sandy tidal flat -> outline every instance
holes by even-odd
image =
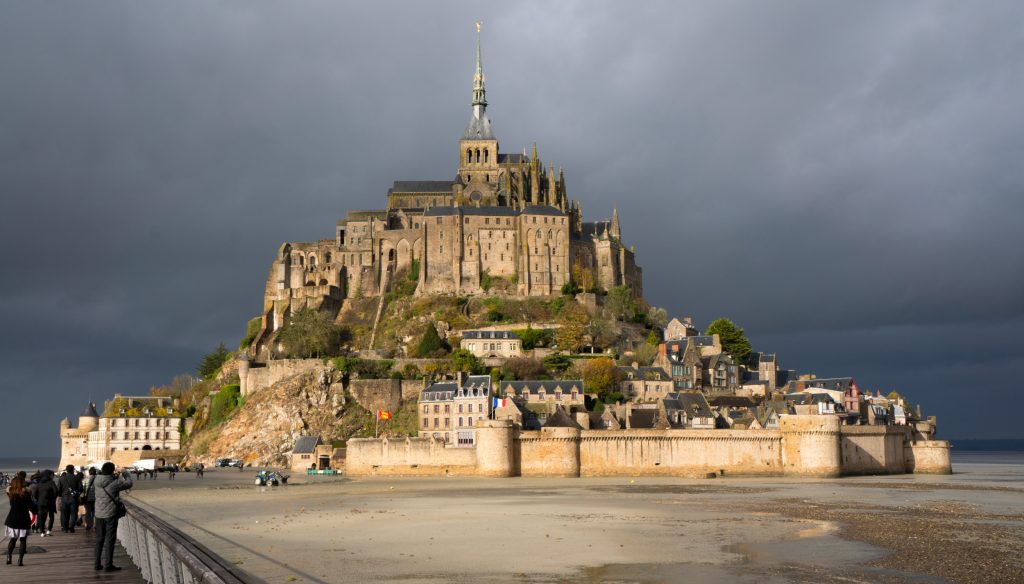
[[[267,582],[598,582],[777,583],[800,582],[1024,582],[1024,465],[977,465],[959,465],[957,474],[947,477],[911,476],[847,478],[834,480],[757,479],[348,479],[295,477],[295,484],[271,489],[252,486],[252,472],[214,471],[201,480],[182,474],[174,481],[142,481],[131,495],[257,578]]]

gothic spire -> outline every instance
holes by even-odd
[[[487,104],[486,100],[485,81],[482,67],[480,33],[482,22],[476,22],[477,35],[476,56],[476,68],[473,83],[473,96],[472,105],[476,111],[476,106],[480,106],[485,109]]]
[[[494,139],[489,118],[486,113],[486,103],[485,80],[482,67],[480,33],[481,22],[476,22],[477,31],[476,66],[473,82],[472,115],[462,138],[466,140],[483,139],[490,140]]]
[[[617,211],[617,207],[613,207],[613,212],[612,216],[611,223],[610,235],[617,238],[621,237],[621,232],[618,214]]]

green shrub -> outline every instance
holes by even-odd
[[[246,335],[239,344],[239,350],[243,350],[247,348],[251,345],[262,326],[262,317],[256,317],[249,320],[247,324],[247,330]]]
[[[221,387],[217,394],[212,398],[208,422],[208,426],[215,426],[221,424],[242,402],[238,385],[226,385]]]
[[[454,371],[461,371],[476,374],[483,370],[483,365],[479,358],[469,351],[461,348],[454,351],[450,356],[451,368]]]
[[[434,323],[430,322],[426,326],[422,337],[413,353],[415,357],[424,358],[442,356],[450,351],[450,347],[438,334]]]

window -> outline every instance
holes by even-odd
[[[424,429],[428,428],[429,424],[429,420],[428,418],[424,418],[423,420],[423,424],[422,424]]]
[[[450,426],[450,418],[445,418],[444,421],[444,426],[445,428],[449,428]]]
[[[444,412],[447,414],[450,413],[450,406],[449,404],[445,404],[444,408]]]
[[[471,163],[472,161],[472,153],[471,149],[467,149],[466,154],[466,163]]]
[[[442,223],[442,217],[437,217],[436,220],[436,224],[441,225]]]
[[[463,422],[463,417],[459,417],[458,420],[458,424],[460,427],[464,425]]]
[[[423,408],[423,413],[429,413],[429,407],[428,405],[424,405]]]
[[[434,404],[433,408],[433,412],[436,414],[440,412],[440,408],[439,404]]]
[[[483,404],[478,404],[478,413],[482,413],[483,411]]]
[[[458,411],[460,414],[463,413],[463,404],[459,404]],[[461,425],[461,422],[460,423]]]
[[[435,429],[439,427],[439,418],[437,418],[435,417],[433,421],[433,426]]]

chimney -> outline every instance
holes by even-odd
[[[459,371],[456,378],[459,389],[465,386],[467,374],[463,371]]]
[[[692,316],[683,316],[681,319],[682,323],[689,326],[692,326]]]
[[[666,344],[661,342],[658,346],[658,356],[662,358],[666,358]]]

